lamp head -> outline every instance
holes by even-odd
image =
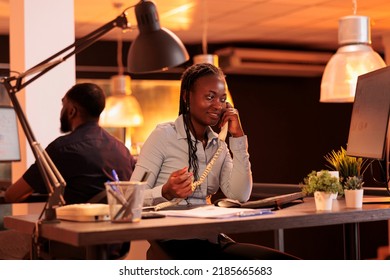
[[[320,102],[340,103],[349,102],[354,102],[357,80],[359,76],[386,66],[380,55],[374,51],[371,47],[370,18],[366,16],[351,15],[340,18],[339,23],[339,27],[338,40],[340,47],[327,64],[325,68],[321,83],[321,89]]]
[[[187,61],[189,58],[187,51],[183,44],[177,36],[170,31],[160,26],[159,18],[155,4],[151,1],[141,0],[135,7],[135,11],[139,33],[138,37],[132,42],[129,50],[127,66],[130,73],[146,73],[166,70],[179,65]]]

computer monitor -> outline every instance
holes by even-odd
[[[21,157],[20,152],[20,147],[18,131],[16,114],[13,107],[7,106],[0,106],[0,162],[20,161]]]
[[[380,160],[385,158],[387,132],[389,120],[390,104],[390,67],[386,67],[373,71],[358,77],[356,91],[351,118],[347,147],[347,155],[357,157]]]

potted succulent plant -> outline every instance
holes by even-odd
[[[301,184],[303,194],[313,194],[315,199],[316,209],[319,210],[332,210],[332,200],[333,202],[332,194],[337,193],[342,193],[342,187],[340,182],[338,178],[334,176],[327,170],[322,170],[318,172],[314,170],[304,178],[304,182],[305,183]]]
[[[364,185],[363,178],[360,176],[349,176],[345,182],[344,186],[344,190],[346,205],[346,207],[351,208],[362,208],[363,194],[364,190],[363,189],[363,183]]]

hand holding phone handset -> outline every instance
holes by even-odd
[[[200,177],[199,180],[192,183],[192,191],[195,191],[196,188],[202,184],[208,175],[223,149],[223,145],[219,145],[219,147],[215,154],[206,167],[206,168],[203,173]],[[161,210],[161,209],[179,204],[183,199],[181,198],[177,198],[170,201],[169,201],[157,204],[154,208],[155,211]],[[226,122],[222,128],[217,138],[221,141],[225,141],[227,135],[228,129],[228,122]]]

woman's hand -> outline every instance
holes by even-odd
[[[190,172],[188,172],[188,167],[172,172],[166,184],[163,185],[162,190],[162,196],[168,200],[172,200],[174,198],[186,198],[192,194],[192,190],[193,174]]]
[[[226,102],[226,109],[223,115],[222,120],[220,126],[221,128],[227,121],[228,123],[228,130],[230,134],[234,137],[240,137],[244,135],[244,133],[240,122],[238,110],[234,108],[233,107],[230,103]]]

